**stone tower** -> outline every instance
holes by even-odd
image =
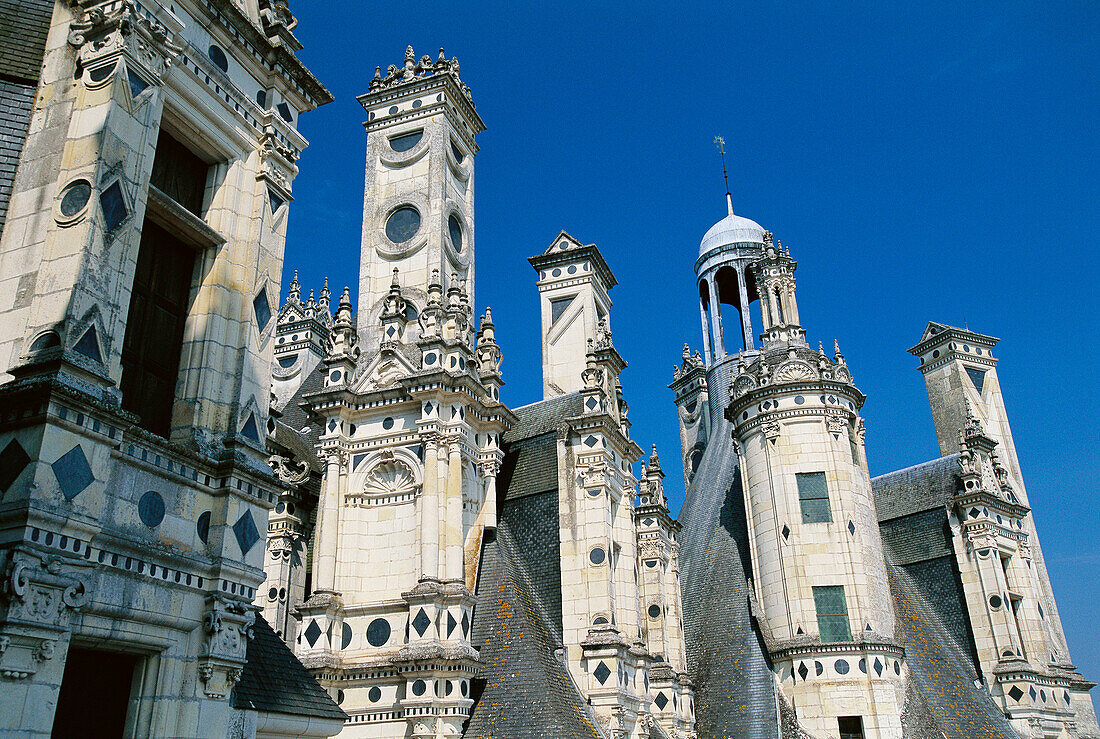
[[[585,368],[587,343],[595,340],[602,324],[604,330],[610,331],[610,291],[617,283],[606,262],[594,244],[584,245],[563,230],[543,253],[528,260],[539,274],[537,284],[540,296],[544,398],[575,392],[583,386],[581,378]]]
[[[466,281],[468,297],[473,302],[474,234],[474,159],[478,149],[474,136],[486,128],[475,110],[469,88],[460,80],[457,59],[446,60],[442,48],[435,62],[427,54],[417,59],[411,47],[406,50],[403,66],[390,65],[385,77],[378,68],[368,93],[357,98],[368,114],[364,204],[357,320],[365,341],[364,352],[377,347],[372,330],[382,312],[382,303],[390,288],[394,267],[400,272],[409,318],[413,320],[424,307],[433,272],[445,282],[453,276]]]
[[[757,257],[747,265],[762,298],[762,347],[755,358],[738,357],[726,417],[731,423],[742,476],[752,570],[752,591],[759,605],[761,629],[787,699],[795,708],[801,726],[815,735],[830,735],[848,720],[859,720],[868,737],[900,737],[905,675],[903,652],[895,637],[895,620],[874,501],[864,455],[859,410],[864,401],[838,348],[831,357],[807,346],[795,299],[794,260],[765,232]]]
[[[354,318],[347,288],[338,301],[327,355],[318,365],[323,388],[304,397],[321,427],[317,447],[324,469],[313,558],[314,590],[298,609],[302,616],[295,651],[352,716],[349,736],[439,738],[459,735],[474,703],[470,685],[482,666],[472,643],[476,582],[483,542],[496,529],[496,477],[502,457],[500,438],[515,418],[499,401],[501,355],[487,310],[477,330],[472,305],[473,230],[472,165],[475,133],[483,129],[454,60],[417,60],[409,48],[403,70],[393,65],[385,78],[377,76],[361,100],[369,115],[366,207],[364,213],[359,315]]]
[[[962,486],[950,502],[956,557],[982,670],[989,676],[989,690],[1018,729],[1026,730],[1033,722],[1063,728],[1073,719],[1081,731],[1096,730],[1096,721],[1088,691],[1092,686],[1073,667],[1040,545],[1012,435],[992,353],[999,339],[957,327],[929,322],[918,344],[908,351],[919,358],[930,401],[936,434],[942,455],[959,454]],[[1054,686],[1065,689],[1071,698],[1065,707],[1055,700]]]
[[[698,352],[693,355],[685,343],[681,365],[674,367],[673,380],[668,387],[674,391],[681,447],[685,489],[691,482],[702,460],[711,431],[712,422],[710,411],[705,366]]]

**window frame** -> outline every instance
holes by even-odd
[[[805,524],[818,523],[833,523],[832,510],[827,479],[824,471],[795,472],[801,516],[801,523]],[[811,480],[821,479],[822,491],[811,490],[802,484],[804,480],[808,483]],[[812,494],[818,492],[824,492],[820,495]]]
[[[818,627],[818,635],[822,643],[843,643],[852,641],[851,624],[846,599],[845,589],[843,585],[832,585],[818,586],[814,585],[812,590]],[[826,611],[827,603],[823,603],[827,597],[835,597],[838,593],[843,606],[843,611],[836,611],[835,607],[830,610]],[[843,638],[838,638],[842,633],[834,629],[841,623],[840,618],[843,618]]]

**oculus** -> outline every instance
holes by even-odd
[[[91,195],[91,185],[87,180],[79,179],[68,184],[63,190],[60,203],[60,213],[66,218],[72,218],[79,214],[86,207]]]
[[[462,252],[462,238],[463,232],[461,224],[457,217],[453,214],[448,217],[448,225],[449,235],[453,246],[456,251]]]
[[[391,213],[386,222],[385,228],[386,234],[390,241],[396,244],[407,242],[417,234],[421,223],[421,217],[418,211],[410,206],[402,206]]]

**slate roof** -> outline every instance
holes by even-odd
[[[577,392],[516,408],[517,424],[502,438],[505,458],[499,479],[498,527],[495,539],[487,536],[479,572],[476,609],[472,638],[483,660],[483,683],[479,693],[475,690],[475,702],[465,736],[501,739],[528,739],[532,737],[600,737],[585,700],[555,651],[562,647],[562,617],[556,439],[556,429],[565,419],[581,411],[581,398]]]
[[[730,442],[731,424],[723,419],[712,431],[713,443],[709,444],[687,494],[679,519],[682,525],[680,563],[685,636],[688,649],[688,669],[695,686],[696,730],[701,739],[778,739],[777,710],[772,673],[763,645],[750,614],[748,585],[745,572],[748,566],[747,537],[740,478],[736,455]]]
[[[308,412],[302,407],[306,395],[323,390],[325,373],[323,365],[317,365],[304,379],[295,393],[280,410],[282,415],[276,422],[275,441],[299,458],[308,460],[315,471],[322,472],[321,464],[316,455],[316,446],[321,430],[320,426],[312,421]],[[301,429],[309,427],[309,431],[303,434]]]
[[[302,665],[262,616],[256,614],[254,638],[248,642],[245,663],[240,680],[233,690],[232,702],[233,708],[329,719],[347,720],[347,716]]]
[[[0,0],[0,49],[4,50],[0,57],[0,78],[15,79],[30,82],[38,82],[44,56],[46,40],[53,11],[53,0]]]
[[[585,701],[564,665],[556,658],[555,651],[561,645],[546,619],[544,605],[535,597],[529,574],[525,571],[507,521],[501,521],[496,538],[485,545],[479,579],[476,612],[472,637],[483,662],[482,674],[484,683],[476,700],[464,736],[470,739],[527,739],[538,737],[601,739]]]
[[[939,507],[945,507],[958,488],[956,476],[959,471],[958,454],[954,454],[873,478],[872,487],[879,521],[886,521]]]
[[[888,565],[888,571],[898,619],[899,633],[904,640],[911,681],[910,702],[902,721],[907,739],[1018,739],[1017,735],[985,689],[974,685],[976,677],[964,648],[945,627],[937,608],[923,596],[914,578],[902,567]]]
[[[24,146],[44,55],[44,50],[53,8],[53,0],[0,0],[0,233],[3,229],[17,167]]]

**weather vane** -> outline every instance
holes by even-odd
[[[718,149],[721,155],[723,167],[723,176],[726,188],[726,196],[728,211],[729,214],[733,215],[732,199],[729,188],[727,171],[725,159],[725,142],[723,136],[716,136],[714,142]]]

